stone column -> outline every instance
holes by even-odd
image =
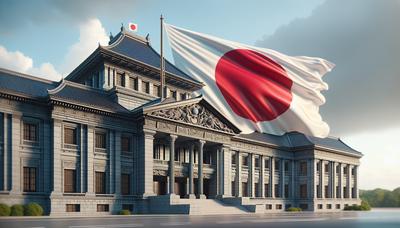
[[[331,198],[336,198],[335,195],[336,197],[335,191],[336,193],[336,162],[331,162],[331,194]]]
[[[12,164],[9,164],[9,158],[12,152],[12,142],[13,138],[12,131],[12,116],[11,114],[3,113],[2,117],[3,125],[3,158],[2,162],[3,162],[2,166],[3,176],[2,174],[3,182],[2,189],[3,191],[7,191],[10,189],[10,185],[11,169]]]
[[[285,198],[285,160],[283,159],[280,160],[281,162],[280,179],[280,192],[281,198]]]
[[[114,176],[115,181],[114,188],[116,196],[121,194],[121,133],[120,131],[116,131],[115,134],[115,148],[114,157],[115,163],[114,170],[115,178]]]
[[[249,160],[250,165],[249,168],[248,187],[249,189],[249,197],[255,197],[255,190],[254,186],[255,186],[254,180],[255,164],[255,158],[254,154],[250,153],[248,155],[250,159]]]
[[[265,198],[265,180],[264,181],[265,175],[265,171],[264,173],[265,167],[265,157],[262,155],[259,156],[260,166],[259,183],[259,190],[261,194],[260,193],[261,198]]]
[[[193,172],[194,174],[194,145],[192,142],[189,146],[189,171],[189,194],[188,198],[195,198],[194,191],[194,180],[193,182],[194,177]]]
[[[346,198],[351,198],[351,170],[352,166],[351,165],[347,165],[347,176],[346,185],[347,187]]]
[[[106,193],[112,194],[113,192],[114,194],[115,187],[114,189],[115,181],[114,182],[115,174],[114,172],[115,168],[115,131],[113,130],[108,130],[108,141],[107,146],[108,146],[107,150],[109,150],[107,152],[109,160],[108,161],[108,187]]]
[[[270,191],[271,198],[275,198],[275,176],[274,178],[275,172],[275,159],[274,157],[270,157],[269,161],[270,161]]]
[[[359,170],[359,166],[355,166],[354,184],[355,196],[358,200],[359,198],[359,192],[358,187],[359,177],[358,173],[359,175],[358,168]]]
[[[237,151],[235,155],[236,155],[236,165],[235,182],[235,191],[236,197],[242,197],[242,191],[241,187],[242,177],[241,179],[242,171],[242,157],[239,151]]]
[[[339,181],[338,179],[339,190],[338,195],[339,193],[339,198],[342,199],[344,198],[343,189],[343,165],[341,162],[339,165]]]
[[[325,179],[324,181],[325,173],[325,167],[324,162],[322,159],[320,162],[320,188],[321,198],[325,199]]]
[[[205,143],[205,141],[203,140],[199,140],[198,143],[198,192],[199,196],[197,196],[201,199],[206,198],[206,197],[203,192],[203,147]]]
[[[293,200],[295,197],[295,186],[296,186],[295,182],[296,178],[295,176],[296,172],[295,167],[295,160],[291,160],[291,183],[290,196]],[[315,187],[315,184],[314,185]]]
[[[79,139],[80,159],[80,190],[79,192],[83,193],[87,191],[87,166],[87,144],[86,129],[87,131],[86,125],[81,124],[78,129],[79,129]]]
[[[169,194],[174,195],[175,193],[175,188],[174,190],[175,182],[174,164],[175,156],[175,142],[177,138],[177,136],[175,135],[170,135],[169,144],[170,142],[170,151],[169,170]]]
[[[144,128],[141,135],[139,135],[139,148],[137,157],[138,171],[138,177],[137,175],[138,181],[136,182],[138,185],[138,193],[143,197],[154,196],[153,183],[153,148],[154,150],[153,144],[155,131],[149,130]]]
[[[222,149],[222,159],[221,163],[223,167],[222,168],[222,174],[221,187],[223,188],[222,191],[223,196],[231,196],[232,192],[231,189],[232,185],[231,180],[231,176],[232,166],[231,168],[232,160],[231,162],[232,158],[231,152],[229,147],[225,146],[223,146]]]
[[[62,177],[61,179],[63,172],[61,166],[61,143],[62,141],[61,136],[62,126],[61,128],[62,122],[62,121],[57,119],[53,119],[52,122],[52,133],[53,143],[52,147],[53,151],[52,164],[53,164],[52,177],[52,187],[53,187],[51,195],[52,197],[58,195],[62,196],[61,195],[62,187]]]
[[[94,161],[93,163],[94,157],[94,127],[92,126],[87,126],[87,136],[86,161],[86,181],[87,185],[86,190],[86,195],[93,195],[95,194],[94,183]]]
[[[314,168],[312,172],[313,174],[313,182],[314,180],[313,187],[313,193],[314,199],[318,198],[318,191],[322,190],[320,188],[321,185],[319,185],[319,188],[317,183],[320,182],[320,177],[318,177],[318,172],[317,168],[320,161],[316,159],[314,160],[313,161],[313,166]]]

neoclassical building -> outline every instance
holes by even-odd
[[[150,45],[149,40],[122,30],[119,34],[111,38],[109,46],[100,46],[71,73],[59,83],[4,69],[0,71],[0,202],[9,204],[39,202],[50,215],[105,214],[116,213],[122,209],[128,209],[135,213],[184,213],[193,214],[216,213],[263,213],[283,211],[289,207],[300,207],[304,210],[315,211],[338,211],[349,205],[360,203],[358,192],[359,162],[362,154],[348,146],[338,138],[316,138],[293,132],[281,136],[259,133],[243,134],[203,98],[191,94],[204,86],[167,61],[165,66],[166,88],[167,99],[160,99],[160,56]]]

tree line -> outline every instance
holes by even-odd
[[[397,188],[392,191],[378,188],[373,190],[360,190],[360,198],[365,201],[368,202],[371,207],[400,207],[400,187],[398,188]]]

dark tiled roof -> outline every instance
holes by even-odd
[[[104,48],[136,60],[156,68],[160,68],[160,55],[151,47],[149,43],[144,40],[143,41],[141,37],[137,37],[133,35],[129,34],[125,31],[121,31],[114,39],[110,46],[103,47]],[[166,60],[165,63],[165,70],[170,73],[178,76],[185,79],[198,83],[198,82],[180,70],[172,64]]]
[[[311,136],[307,136],[301,133],[297,132],[293,132],[287,133],[281,136],[274,135],[263,133],[254,132],[250,134],[242,134],[238,136],[240,138],[257,141],[264,143],[271,144],[280,147],[288,149],[294,149],[304,147],[308,147],[312,146],[321,147],[328,149],[341,151],[350,153],[355,154],[361,156],[362,154],[358,151],[352,148],[346,144],[338,138],[329,137],[325,138],[320,138]]]
[[[51,99],[59,100],[72,103],[83,106],[88,107],[100,109],[106,111],[108,111],[125,114],[131,113],[130,112],[111,98],[108,92],[106,92],[76,83],[68,81],[63,81],[63,83],[57,88],[52,91],[49,91]]]
[[[56,82],[38,78],[34,76],[28,75],[23,74],[5,69],[0,68],[0,91],[4,92],[13,93],[29,97],[36,99],[46,98],[48,95],[47,89],[54,89],[60,82]]]

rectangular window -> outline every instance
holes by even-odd
[[[142,92],[147,93],[149,93],[149,82],[143,81],[142,82]]]
[[[105,194],[106,192],[106,177],[105,172],[95,172],[95,193],[98,194]]]
[[[236,154],[232,154],[231,163],[232,165],[236,165]]]
[[[66,204],[66,212],[80,212],[80,204]]]
[[[327,204],[327,209],[332,209],[332,204]]]
[[[352,168],[351,171],[351,175],[354,176],[355,174],[355,168]]]
[[[126,136],[122,136],[121,139],[121,151],[126,152],[130,152],[131,150],[131,138]]]
[[[280,196],[281,198],[280,193],[280,189],[279,184],[275,184],[275,197],[279,198]]]
[[[285,172],[289,172],[289,162],[287,161],[285,161],[285,170],[284,168]]]
[[[264,187],[265,185],[264,190],[265,197],[271,197],[270,193],[269,184],[265,184]]]
[[[266,204],[266,210],[272,210],[272,204]]]
[[[95,134],[95,144],[96,148],[101,148],[105,149],[106,147],[106,135],[105,133],[97,132]]]
[[[304,199],[307,198],[307,184],[301,184],[300,187],[300,198]]]
[[[109,204],[97,204],[97,212],[109,212]]]
[[[260,161],[259,157],[255,157],[254,162],[255,162],[255,166],[256,168],[260,168]]]
[[[177,95],[177,91],[172,91],[171,89],[171,97],[173,97],[176,101]]]
[[[336,198],[340,198],[340,193],[339,190],[340,192],[340,187],[338,186],[336,186]]]
[[[317,198],[322,198],[321,191],[319,183],[316,188],[317,188]]]
[[[307,162],[303,161],[304,162],[300,162],[300,175],[302,176],[306,176],[307,174]]]
[[[280,169],[280,160],[275,160],[275,165],[274,163],[275,167],[275,171],[279,171]]]
[[[340,172],[340,166],[338,166],[340,165],[336,166],[336,174],[339,174]]]
[[[343,174],[347,175],[347,171],[348,167],[347,166],[343,168]]]
[[[322,204],[318,204],[318,209],[323,209],[323,205]]]
[[[67,144],[71,144],[76,145],[77,143],[77,133],[76,135],[77,131],[76,128],[66,127],[64,129],[64,143]]]
[[[248,166],[248,162],[249,156],[243,156],[242,159],[242,165],[244,166]]]
[[[340,209],[340,207],[341,209],[340,204],[336,204],[336,209]]]
[[[125,87],[125,74],[123,73],[117,73],[117,85],[120,86]]]
[[[347,192],[347,187],[343,187],[343,194],[344,198],[348,198],[347,195],[348,195]]]
[[[181,93],[180,96],[180,100],[186,100],[186,93]]]
[[[321,170],[321,163],[319,161],[317,164],[317,172],[320,172]]]
[[[276,204],[276,209],[278,210],[282,210],[282,204]]]
[[[161,96],[160,90],[160,86],[156,85],[153,85],[153,95],[159,97]]]
[[[23,139],[29,141],[38,141],[37,132],[37,124],[30,123],[24,122],[23,125]]]
[[[324,187],[325,194],[325,198],[329,198],[329,190],[328,192],[329,187],[330,186],[326,185]]]
[[[26,192],[36,192],[36,168],[34,167],[23,167],[23,191]]]
[[[64,169],[64,192],[67,193],[72,193],[76,192],[76,171],[71,169]]]
[[[289,185],[287,184],[285,184],[285,189],[284,190],[285,196],[283,197],[288,198],[289,196]]]
[[[325,168],[324,169],[325,173],[329,173],[329,164],[325,164]]]
[[[121,174],[121,194],[124,195],[129,195],[130,193],[130,175],[128,174]]]
[[[133,77],[129,77],[129,88],[133,90],[138,90],[138,79]]]
[[[267,159],[265,159],[265,168],[269,169],[270,167],[270,161],[267,157]]]

